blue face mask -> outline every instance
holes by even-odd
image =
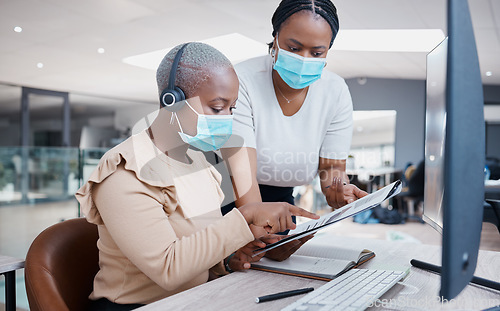
[[[198,115],[197,128],[197,133],[194,137],[184,133],[176,114],[174,113],[181,130],[179,134],[182,140],[186,143],[203,151],[213,151],[221,148],[225,144],[232,134],[232,127],[233,115],[208,115],[200,114],[193,109],[190,104],[186,101],[186,104]]]
[[[282,49],[279,46],[277,38],[276,41],[278,49],[278,54],[277,58],[274,62],[273,68],[278,72],[280,76],[291,88],[298,89],[302,89],[308,86],[320,78],[326,63],[326,58],[306,58]]]

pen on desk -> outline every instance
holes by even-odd
[[[278,293],[269,295],[263,296],[256,298],[255,302],[257,303],[275,300],[288,297],[302,294],[310,292],[314,290],[314,288],[310,287],[312,288],[306,288],[288,291]]]

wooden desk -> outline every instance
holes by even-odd
[[[386,303],[386,308],[376,308],[390,310],[453,310],[457,309],[478,310],[500,304],[500,292],[469,285],[454,301],[442,305],[437,300],[440,285],[439,276],[410,266],[409,261],[414,258],[436,264],[440,263],[440,247],[427,245],[364,239],[337,237],[320,233],[308,243],[329,243],[357,248],[367,248],[376,252],[376,257],[365,264],[362,268],[378,269],[411,269],[405,280],[397,284],[380,298],[380,303]],[[256,297],[277,292],[305,287],[312,287],[317,288],[326,282],[253,270],[242,272],[236,272],[138,309],[142,311],[153,310],[235,310],[241,311],[250,310],[280,310],[303,296],[297,296],[259,304],[254,303]],[[500,280],[500,252],[480,251],[479,262],[475,275],[493,280]],[[392,306],[387,306],[389,299],[393,299]],[[367,310],[376,310],[372,307]]]
[[[485,198],[488,199],[500,200],[500,182],[491,180],[487,180],[489,181],[485,182]]]
[[[15,290],[16,286],[15,277],[15,270],[24,268],[24,260],[14,258],[0,255],[0,274],[3,274],[5,277],[5,287],[6,307],[6,311],[16,311],[16,294]]]

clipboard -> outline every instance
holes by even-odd
[[[260,254],[295,240],[314,233],[341,220],[355,215],[373,208],[388,199],[393,197],[401,192],[402,184],[400,180],[398,180],[364,197],[346,205],[339,209],[335,210],[328,214],[324,215],[318,219],[309,221],[299,225],[293,230],[289,232],[289,236],[277,242],[265,246],[265,247],[254,250],[252,257],[254,257]]]

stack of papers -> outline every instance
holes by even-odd
[[[378,205],[384,201],[400,193],[402,186],[401,181],[399,180],[379,190],[353,202],[333,211],[331,213],[321,216],[318,220],[313,220],[297,225],[297,227],[289,232],[289,236],[275,243],[269,244],[265,247],[255,250],[253,256],[255,256],[285,244],[291,241],[302,238],[341,220],[355,215],[372,208]]]

